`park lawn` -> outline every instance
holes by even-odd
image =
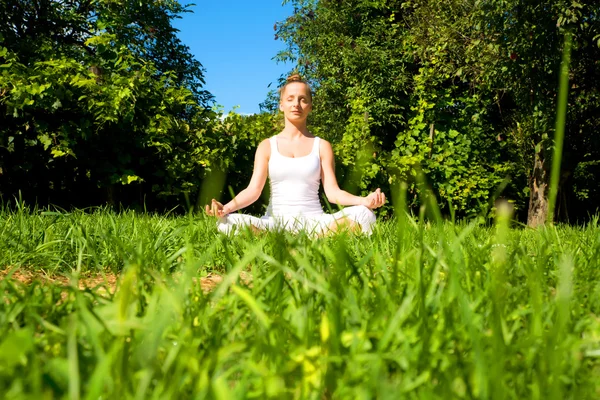
[[[505,221],[489,227],[475,221],[427,223],[408,216],[379,223],[371,238],[344,234],[319,239],[275,232],[254,236],[246,232],[232,238],[218,234],[213,221],[201,216],[154,215],[99,209],[66,213],[20,207],[0,210],[0,293],[0,392],[7,398],[197,398],[220,399],[251,398],[337,399],[460,398],[592,399],[600,397],[600,236],[597,218],[582,227],[559,226],[536,230],[508,226]]]

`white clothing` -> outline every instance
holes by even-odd
[[[237,227],[252,225],[259,229],[284,229],[296,232],[300,230],[305,230],[310,233],[323,234],[334,221],[346,217],[359,224],[364,233],[370,234],[376,219],[374,213],[368,208],[364,206],[351,206],[333,214],[324,213],[319,200],[318,192],[321,179],[320,138],[315,137],[311,153],[305,156],[293,158],[284,156],[279,153],[277,143],[277,136],[269,138],[271,151],[268,167],[271,195],[266,214],[260,218],[244,214],[230,214],[218,221],[218,229],[222,232],[229,234]]]

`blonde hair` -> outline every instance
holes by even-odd
[[[286,88],[289,84],[297,82],[302,83],[307,86],[309,99],[312,103],[312,91],[310,85],[304,80],[302,78],[299,74],[296,73],[289,76],[288,77],[285,84],[279,89],[280,95],[280,103],[283,99],[283,97]]]

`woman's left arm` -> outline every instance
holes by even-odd
[[[333,151],[330,143],[325,140],[321,140],[320,146],[321,172],[322,181],[325,194],[329,202],[344,206],[363,205],[372,209],[380,207],[385,203],[385,194],[379,188],[367,196],[363,197],[353,195],[339,188],[335,174],[335,165]]]

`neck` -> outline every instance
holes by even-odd
[[[284,129],[280,132],[280,136],[286,137],[291,139],[303,136],[310,136],[310,132],[309,132],[305,121],[292,122],[286,119]]]

